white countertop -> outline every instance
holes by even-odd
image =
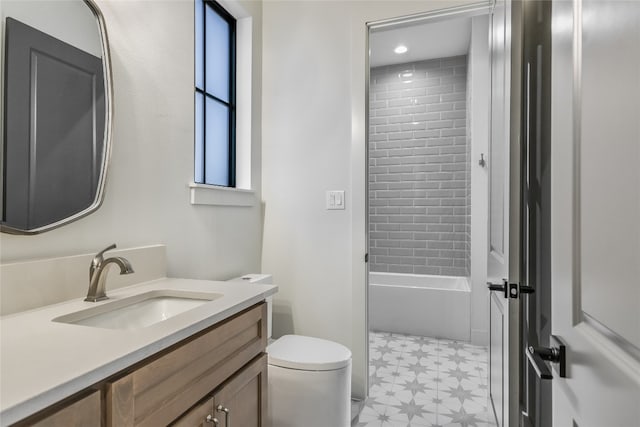
[[[84,302],[82,298],[23,312],[0,317],[0,425],[5,426],[20,420],[100,381],[186,338],[263,300],[277,291],[277,286],[244,283],[165,278],[107,292],[110,299],[99,303]],[[56,317],[145,292],[165,289],[198,292],[220,292],[225,296],[203,304],[193,309],[147,327],[133,330],[117,330],[53,322]]]

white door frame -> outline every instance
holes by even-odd
[[[473,4],[442,9],[401,17],[372,21],[367,23],[366,42],[366,55],[365,66],[366,70],[365,83],[365,204],[365,245],[367,253],[369,253],[369,131],[369,114],[370,96],[369,92],[370,80],[370,66],[368,53],[370,48],[369,40],[371,31],[386,28],[411,24],[428,23],[433,23],[451,19],[491,14],[494,6],[488,2],[480,2]],[[369,316],[369,291],[368,286],[369,266],[367,262],[365,278],[365,326],[365,340],[367,344],[365,348],[365,354],[367,367],[369,358],[368,332]],[[369,387],[367,374],[365,384],[367,396]]]

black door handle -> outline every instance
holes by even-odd
[[[535,292],[535,290],[532,286],[513,284],[509,284],[507,280],[503,278],[503,284],[498,284],[487,282],[488,288],[491,291],[499,291],[504,293],[504,298],[519,298],[519,294],[531,294]]]
[[[529,346],[526,351],[527,359],[531,365],[540,379],[552,379],[553,377],[551,371],[544,361],[548,361],[560,365],[558,366],[559,376],[562,378],[566,377],[566,346],[556,337],[552,335],[551,337],[552,341],[556,341],[559,345],[556,347],[537,347]]]
[[[535,292],[535,290],[533,287],[525,285],[520,285],[519,289],[520,293],[526,294],[530,294]]]
[[[496,284],[491,282],[487,282],[488,289],[491,291],[499,291],[504,293],[504,297],[508,299],[508,281],[505,279],[503,279],[503,283],[501,284]]]

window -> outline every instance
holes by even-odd
[[[196,183],[209,184],[230,187],[236,187],[235,154],[235,131],[236,111],[235,88],[236,20],[216,2],[208,0],[195,0],[195,123],[195,158],[194,179]]]

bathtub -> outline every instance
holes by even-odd
[[[373,331],[381,331],[466,341],[470,340],[470,286],[467,277],[440,276],[370,272],[369,277],[369,329]]]

